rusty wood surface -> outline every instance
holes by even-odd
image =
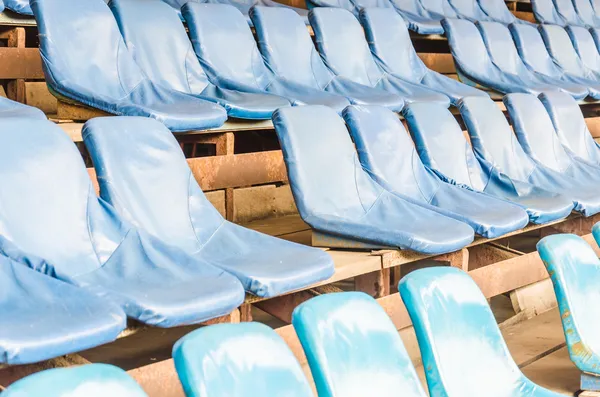
[[[446,74],[455,74],[456,70],[453,58],[451,54],[447,53],[418,53],[418,55],[428,68],[433,70],[439,73]]]
[[[0,47],[0,79],[43,79],[44,75],[39,50],[35,48]]]

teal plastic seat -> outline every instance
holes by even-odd
[[[434,267],[417,270],[404,277],[399,284],[399,290],[415,329],[431,397],[556,397],[561,395],[536,385],[524,376],[512,358],[485,297],[468,274],[458,269],[449,267]]]
[[[219,324],[199,329],[185,336],[176,343],[173,349],[173,356],[176,369],[187,397],[312,397],[312,391],[299,363],[283,340],[268,326],[258,323],[243,323],[241,324]]]
[[[100,396],[123,397],[147,397],[147,395],[137,383],[122,369],[107,364],[91,364],[78,367],[51,369],[33,374],[14,383],[1,393],[2,397],[35,397],[39,396],[50,397],[91,397]]]
[[[294,310],[292,322],[306,354],[319,397],[355,397],[396,395],[404,397],[426,397],[418,377],[396,328],[382,307],[371,296],[358,292],[347,292],[322,295],[303,303]]]
[[[600,282],[600,261],[591,246],[579,236],[568,234],[546,236],[537,245],[537,249],[550,275],[555,290],[570,357],[574,364],[583,372],[600,375],[600,334],[597,320],[600,316],[600,307],[596,304],[589,304],[600,300],[600,290],[597,286]],[[600,236],[600,225],[596,224],[593,229],[594,236],[597,240]]]

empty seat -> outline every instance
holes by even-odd
[[[292,323],[307,357],[318,395],[322,397],[342,396],[347,397],[382,396],[391,393],[406,397],[426,397],[418,376],[396,328],[383,308],[372,297],[360,292],[346,292],[321,295],[299,305],[293,312]]]
[[[595,11],[591,0],[573,0],[573,4],[578,16],[583,23],[584,26],[591,28],[600,28],[600,15],[597,15]]]
[[[553,284],[557,299],[570,358],[581,371],[590,374],[600,374],[598,369],[600,365],[600,342],[598,338],[598,332],[597,319],[600,312],[597,305],[589,303],[597,302],[600,297],[598,286],[600,279],[600,260],[590,245],[581,237],[570,234],[559,234],[543,238],[537,245],[537,249],[543,262],[547,269]],[[593,228],[598,230],[597,223]]]
[[[328,67],[336,74],[347,78],[358,83],[378,88],[404,97],[407,102],[422,101],[430,101],[442,103],[449,107],[450,103],[449,97],[419,84],[413,83],[387,73],[377,64],[370,50],[362,27],[354,15],[344,9],[326,8],[319,8],[311,11],[309,18],[315,34],[315,39],[320,53]]]
[[[574,26],[567,26],[565,29],[571,39],[572,45],[584,66],[591,70],[596,81],[600,80],[600,55],[595,45],[594,40],[590,32],[586,28]]]
[[[68,98],[113,114],[152,117],[162,122],[173,131],[183,131],[212,128],[222,125],[227,118],[226,111],[219,105],[157,85],[150,81],[135,62],[126,47],[110,9],[102,0],[32,0],[30,3],[35,15],[40,35],[40,49],[47,83],[53,91]]]
[[[330,106],[340,113],[349,103],[346,98],[287,80],[277,77],[265,64],[253,36],[252,32],[240,11],[230,5],[212,4],[187,3],[182,9],[183,16],[187,22],[194,49],[203,67],[209,78],[217,87],[247,92],[276,94],[289,99],[293,105],[316,104]]]
[[[0,255],[0,309],[3,319],[0,329],[0,364],[18,365],[39,362],[63,355],[80,351],[113,341],[125,327],[125,315],[121,309],[109,301],[96,297],[88,292],[37,272],[27,267],[26,263],[18,263]]]
[[[3,397],[43,396],[48,397],[85,397],[110,395],[116,397],[148,397],[142,388],[123,370],[115,366],[104,364],[90,364],[76,367],[49,369],[26,377],[12,384],[2,393]]]
[[[514,130],[520,145],[529,156],[536,162],[576,181],[579,185],[584,186],[592,181],[600,181],[600,167],[590,165],[579,161],[563,147],[554,128],[550,117],[537,97],[525,94],[510,94],[504,98],[504,102],[511,118]]]
[[[535,72],[529,69],[523,62],[516,47],[508,27],[502,24],[495,22],[477,22],[476,25],[480,32],[484,40],[489,55],[492,61],[502,72],[519,77],[528,87],[532,87],[532,92],[551,91],[558,89],[571,95],[577,99],[583,99],[588,95],[588,91],[586,87],[564,80],[559,77],[555,77]]]
[[[361,164],[373,179],[390,192],[410,201],[425,205],[447,216],[469,224],[477,234],[487,238],[494,238],[522,228],[528,224],[528,215],[516,205],[473,191],[468,191],[444,182],[428,171],[420,160],[408,135],[397,115],[381,107],[359,107],[351,106],[344,111],[344,117],[356,146]]]
[[[362,169],[354,146],[343,121],[333,110],[317,106],[281,109],[274,114],[273,120],[282,148],[292,190],[298,209],[304,221],[317,230],[354,240],[430,253],[439,252],[452,252],[470,243],[473,238],[473,229],[466,224],[443,216],[438,213],[402,199],[383,189]]]
[[[448,0],[450,4],[460,19],[466,19],[474,22],[477,21],[491,21],[492,19],[481,9],[477,0]]]
[[[457,71],[462,79],[466,79],[503,93],[516,92],[530,92],[537,93],[547,90],[555,90],[559,89],[546,84],[524,79],[520,76],[512,73],[505,73],[491,59],[483,39],[475,24],[466,20],[444,19],[443,23]]]
[[[455,103],[464,96],[488,96],[485,92],[461,83],[457,81],[427,68],[421,59],[417,55],[404,22],[400,16],[382,9],[363,9],[359,16],[371,50],[380,66],[387,72],[413,83],[422,85],[446,95]]]
[[[575,70],[576,74],[572,74],[555,63],[547,49],[540,33],[536,27],[530,26],[513,24],[509,26],[513,38],[517,47],[520,57],[530,70],[565,82],[575,84],[587,88],[588,95],[595,99],[600,99],[600,83],[586,76],[585,73],[579,73]]]
[[[555,130],[563,146],[579,159],[593,165],[600,166],[600,146],[593,138],[588,128],[580,107],[572,98],[561,93],[545,93],[539,97],[551,118]]]
[[[181,338],[173,348],[174,363],[186,396],[191,397],[207,397],[220,396],[243,397],[266,396],[313,397],[311,388],[300,365],[286,344],[274,330],[264,324],[256,323],[243,323],[239,324],[219,324],[199,329]]]
[[[493,164],[489,164],[484,167],[477,159],[460,126],[450,111],[435,104],[418,103],[409,105],[404,111],[404,115],[417,150],[425,166],[434,172],[444,181],[472,190],[477,191],[515,203],[525,209],[529,216],[530,221],[537,224],[543,224],[563,218],[569,215],[573,207],[572,201],[564,196],[536,187],[528,183],[514,181],[502,173]],[[570,98],[567,94],[560,94]]]
[[[390,9],[395,8],[389,0],[305,0],[307,6],[309,10],[314,8],[323,7],[341,8],[349,11],[357,16],[362,8],[385,8]]]
[[[563,26],[567,25],[567,23],[558,12],[556,8],[553,0],[531,0],[532,8],[535,18],[540,24],[552,24],[556,25]],[[572,0],[565,0],[570,1]]]
[[[168,88],[218,103],[226,109],[230,117],[250,119],[269,119],[276,108],[290,106],[290,102],[279,96],[255,93],[246,93],[217,87],[209,81],[194,53],[185,28],[174,10],[161,0],[112,0],[110,4],[126,43],[137,63],[152,81]]]
[[[306,287],[330,277],[334,271],[332,258],[323,251],[267,236],[226,221],[205,197],[189,167],[177,141],[170,132],[157,122],[141,118],[109,117],[90,120],[83,128],[84,141],[96,168],[101,190],[101,197],[114,206],[118,212],[138,226],[166,242],[181,249],[190,255],[209,262],[238,277],[247,291],[255,295],[268,298]]]
[[[69,137],[55,123],[33,119],[2,118],[0,122],[0,171],[4,188],[0,190],[0,234],[5,237],[0,242],[0,250],[12,259],[24,263],[37,270],[90,291],[120,305],[128,316],[150,325],[165,327],[200,322],[229,313],[243,302],[244,290],[236,277],[164,243],[142,231],[134,228],[104,201],[97,198],[80,153]]]
[[[448,0],[420,0],[421,3],[425,10],[426,10],[433,15],[437,15],[442,17],[442,19],[447,18],[458,18],[458,16],[454,9],[450,4]]]
[[[14,117],[35,118],[44,120],[48,120],[47,119],[46,115],[39,109],[35,107],[22,104],[4,97],[0,97],[0,118],[9,117]]]
[[[357,83],[343,77],[337,76],[326,66],[316,50],[309,33],[298,16],[292,11],[280,8],[256,7],[252,9],[251,16],[254,23],[261,52],[269,67],[278,77],[322,91],[326,91],[343,96],[355,104],[374,104],[384,106],[395,111],[400,111],[404,105],[404,99],[396,95],[370,86]]]
[[[526,182],[546,190],[558,193],[572,200],[575,205],[574,209],[588,216],[600,212],[600,195],[597,191],[598,187],[590,186],[589,182],[582,186],[572,179],[558,172],[542,166],[529,157],[522,148],[503,113],[493,101],[485,98],[477,98],[467,97],[460,101],[459,109],[468,130],[473,148],[477,158],[484,168],[494,166],[513,181],[520,182]]]
[[[29,4],[29,0],[3,0],[4,6],[8,9],[15,12],[25,15],[33,15],[33,13]]]
[[[561,67],[566,73],[588,80],[595,82],[600,82],[600,71],[596,71],[589,69],[578,55],[566,30],[562,27],[554,25],[540,25],[539,29],[547,49],[555,63]]]
[[[424,8],[420,0],[391,0],[392,5],[396,8],[396,10],[406,22],[409,29],[423,35],[432,34],[443,34],[444,32],[441,21],[445,16],[430,12]],[[369,10],[374,8],[365,8],[363,11]],[[390,15],[389,11],[386,12]]]
[[[480,7],[483,11],[490,19],[494,21],[503,23],[507,25],[513,23],[533,25],[533,24],[527,21],[520,19],[516,18],[514,14],[509,10],[505,1],[501,0],[477,0]]]
[[[488,397],[557,397],[562,396],[538,386],[524,376],[511,356],[492,312],[484,295],[468,274],[456,268],[448,267],[434,267],[417,270],[404,277],[399,284],[399,290],[414,326],[418,341],[430,395],[437,396],[459,397],[484,395]]]

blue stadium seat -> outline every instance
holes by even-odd
[[[588,128],[580,107],[572,98],[561,93],[545,93],[539,97],[551,118],[553,125],[562,145],[581,161],[600,167],[600,146],[593,138]]]
[[[489,55],[493,63],[506,73],[518,76],[529,85],[546,91],[550,91],[558,89],[571,95],[578,100],[585,98],[588,94],[588,88],[559,78],[546,75],[530,70],[523,62],[519,54],[512,37],[510,31],[507,26],[496,22],[477,22],[476,24],[484,40]]]
[[[343,121],[333,110],[319,106],[280,109],[274,113],[273,121],[282,147],[292,191],[300,214],[306,223],[319,231],[353,240],[429,253],[455,251],[469,244],[473,239],[473,229],[466,224],[444,216],[431,210],[407,201],[383,189],[362,168],[354,146]]]
[[[251,12],[251,17],[255,26],[259,47],[268,66],[278,77],[319,90],[333,93],[344,97],[354,104],[370,104],[384,106],[395,111],[400,111],[404,105],[404,99],[396,95],[367,85],[359,84],[343,77],[337,76],[326,66],[315,48],[309,33],[299,17],[292,11],[282,8],[254,7]]]
[[[226,110],[216,104],[182,93],[162,87],[150,81],[135,62],[127,49],[111,11],[103,0],[32,0],[30,4],[34,12],[40,35],[40,49],[47,83],[52,90],[65,97],[113,114],[122,115],[133,115],[156,118],[173,131],[185,131],[211,128],[221,126],[227,118]]]
[[[14,383],[2,393],[3,397],[43,396],[48,397],[80,397],[103,396],[109,395],[115,397],[148,397],[142,389],[125,371],[112,365],[100,364],[89,364],[77,367],[49,369],[29,376]]]
[[[498,397],[502,396],[521,397],[558,397],[563,396],[536,385],[524,376],[511,356],[485,296],[467,273],[453,267],[433,267],[413,271],[400,281],[399,290],[414,326],[418,341],[430,395],[435,396],[475,396]]]
[[[600,83],[589,77],[586,77],[585,73],[580,73],[572,74],[555,63],[547,49],[540,33],[536,27],[530,26],[513,24],[509,26],[512,35],[521,58],[530,70],[537,72],[550,77],[587,88],[588,93],[591,98],[600,99]]]
[[[382,8],[393,9],[394,7],[392,3],[388,0],[305,0],[308,9],[310,10],[314,8],[322,7],[341,8],[351,12],[357,16],[362,8]]]
[[[596,81],[600,81],[600,54],[597,49],[593,38],[589,30],[583,27],[571,26],[567,26],[565,29],[570,37],[573,47],[585,67],[594,72],[594,77]]]
[[[528,213],[530,222],[538,224],[543,224],[564,218],[570,214],[573,207],[572,201],[564,196],[536,187],[528,183],[513,181],[492,164],[485,166],[479,163],[470,145],[467,141],[460,126],[450,111],[435,104],[420,103],[410,105],[404,110],[404,115],[417,150],[424,165],[439,176],[443,181],[471,190],[477,191],[512,202],[522,207]],[[560,94],[568,98],[572,98],[565,94]]]
[[[575,76],[595,83],[600,82],[600,71],[595,71],[586,66],[575,49],[567,31],[562,27],[554,25],[540,25],[539,29],[547,49],[551,56],[554,62],[558,65],[567,73]],[[581,45],[585,45],[582,41]]]
[[[295,11],[302,19],[307,26],[308,24],[308,10],[301,8],[294,7],[272,0],[161,0],[170,5],[180,13],[180,11],[184,4],[191,2],[203,3],[226,4],[236,7],[246,18],[250,26],[252,26],[252,22],[249,15],[250,9],[256,5],[261,6],[285,8]]]
[[[29,0],[3,0],[4,6],[8,9],[17,13],[25,15],[33,15],[33,13],[29,4]]]
[[[586,26],[577,13],[573,4],[572,0],[531,0],[533,12],[537,21],[541,24],[545,24],[563,26],[571,25],[580,26]]]
[[[97,297],[84,290],[47,276],[28,268],[26,263],[18,263],[1,255],[0,261],[0,309],[3,318],[0,330],[0,364],[18,365],[39,362],[63,355],[80,351],[113,341],[125,327],[125,315],[119,307],[106,300]]]
[[[464,19],[469,20],[473,22],[478,21],[492,21],[492,19],[481,9],[477,0],[448,0],[450,4],[456,13],[459,19]]]
[[[290,292],[329,278],[334,273],[333,260],[323,251],[267,236],[226,221],[205,197],[194,177],[176,140],[164,126],[152,120],[128,117],[111,117],[107,118],[96,118],[87,122],[83,130],[84,141],[96,168],[102,198],[114,206],[121,215],[163,241],[181,249],[190,255],[213,264],[236,276],[248,292],[266,298]]]
[[[438,15],[442,17],[442,21],[445,18],[458,18],[458,16],[448,0],[420,0],[421,3],[425,10],[434,15]]]
[[[494,238],[522,228],[528,224],[528,216],[520,207],[502,200],[472,191],[468,191],[444,182],[424,167],[407,133],[397,115],[381,107],[351,106],[344,111],[344,116],[357,149],[361,165],[375,181],[389,191],[405,200],[428,206],[444,215],[468,224],[480,235],[487,238]]]
[[[574,180],[583,187],[593,181],[600,181],[600,167],[592,165],[579,161],[566,150],[562,145],[550,118],[543,105],[537,97],[525,94],[510,94],[503,99],[511,119],[514,131],[521,146],[528,155],[537,163]]]
[[[312,10],[309,15],[309,19],[315,34],[315,40],[320,53],[328,67],[336,74],[347,78],[358,83],[375,87],[402,96],[407,102],[424,101],[431,101],[450,105],[449,97],[422,85],[407,81],[383,71],[376,62],[367,42],[363,29],[356,17],[346,10],[333,8],[318,8]]]
[[[229,116],[244,119],[270,119],[274,110],[280,107],[290,106],[290,102],[279,96],[255,93],[246,93],[217,87],[209,81],[194,53],[186,31],[175,10],[160,0],[112,0],[110,5],[128,47],[137,63],[152,81],[170,89],[186,93],[222,105],[227,111]]]
[[[39,109],[35,107],[22,104],[4,97],[0,97],[0,118],[11,117],[34,118],[38,119],[47,120],[46,115]]]
[[[578,16],[585,26],[591,28],[600,28],[600,15],[597,15],[594,9],[593,4],[591,0],[573,0],[573,4]]]
[[[484,168],[495,167],[501,172],[517,183],[525,182],[546,190],[558,193],[572,200],[575,205],[575,210],[589,216],[600,212],[600,196],[598,188],[588,182],[583,185],[579,184],[574,180],[560,173],[543,166],[536,162],[523,150],[503,113],[493,101],[485,98],[477,98],[467,97],[460,101],[459,109],[468,130],[473,148],[477,158]]]
[[[426,394],[396,328],[383,308],[372,297],[360,292],[347,292],[321,295],[299,305],[293,312],[292,323],[306,354],[319,397],[343,396],[348,397],[383,396],[391,393],[405,397],[425,397]]]
[[[265,64],[253,36],[252,32],[240,11],[230,5],[212,4],[186,3],[182,9],[183,16],[187,22],[195,52],[209,78],[217,87],[236,90],[244,92],[267,93],[283,96],[291,101],[293,105],[318,104],[332,107],[339,113],[350,103],[344,97],[326,92],[277,77]]]
[[[596,305],[589,303],[597,301],[600,296],[598,285],[600,281],[600,260],[590,245],[580,237],[572,234],[558,234],[543,238],[537,245],[537,249],[543,262],[547,269],[553,284],[557,299],[570,358],[581,371],[590,374],[600,375],[600,343],[597,322],[599,312]],[[597,223],[593,229],[600,231]]]
[[[505,1],[501,0],[477,0],[480,7],[483,11],[490,19],[494,21],[503,23],[507,25],[514,23],[522,24],[533,25],[533,24],[529,22],[515,17],[515,15],[509,10]]]
[[[375,56],[376,61],[386,72],[416,84],[422,85],[448,96],[454,105],[461,98],[467,96],[489,96],[485,92],[461,83],[457,81],[427,68],[423,62],[418,56],[414,48],[405,24],[400,16],[383,9],[372,9],[363,9],[359,16],[364,29],[371,51]]]
[[[243,323],[239,324],[219,324],[199,329],[181,338],[173,348],[174,363],[185,393],[187,397],[209,397],[220,396],[253,397],[259,396],[312,397],[312,391],[300,365],[284,341],[268,326],[258,323]]]
[[[457,71],[462,81],[466,79],[503,93],[517,92],[538,93],[547,90],[557,90],[559,89],[548,84],[529,79],[525,76],[504,72],[492,61],[485,44],[484,40],[475,24],[466,20],[444,19],[443,23]]]
[[[420,0],[390,0],[392,4],[405,21],[409,29],[423,35],[434,34],[442,35],[444,32],[441,22],[444,16],[430,12],[424,8]],[[375,8],[366,8],[362,11],[372,10]],[[385,12],[389,14],[389,10]]]
[[[78,286],[120,305],[129,317],[150,325],[167,327],[200,322],[229,313],[244,301],[244,289],[235,277],[207,263],[194,258],[140,230],[134,228],[103,200],[97,197],[79,151],[62,129],[49,121],[18,118],[1,118],[0,123],[0,171],[4,188],[0,192],[0,235],[0,250],[5,256],[46,274]]]

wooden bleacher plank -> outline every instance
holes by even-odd
[[[579,390],[579,384],[581,372],[577,368],[572,362],[569,357],[568,349],[564,347],[536,361],[522,369],[523,373],[532,381],[552,391],[574,397]]]

